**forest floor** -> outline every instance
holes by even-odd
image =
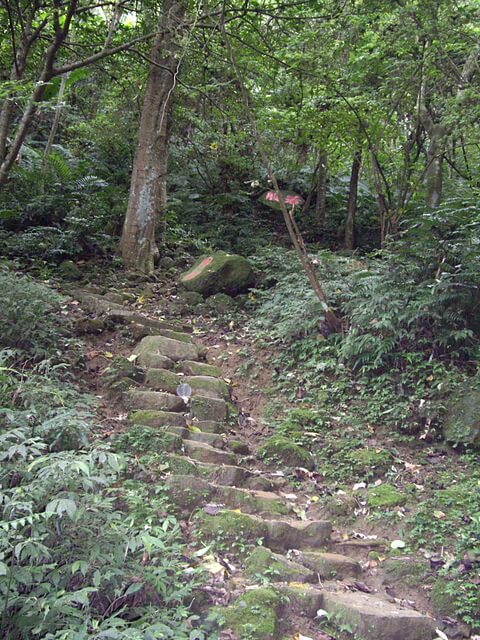
[[[258,451],[291,409],[297,408],[299,403],[286,399],[275,380],[274,354],[270,348],[262,346],[249,329],[249,314],[243,310],[225,315],[199,314],[178,304],[178,292],[170,272],[150,280],[128,280],[114,273],[102,278],[103,285],[91,289],[130,309],[157,319],[169,320],[191,327],[194,342],[206,348],[206,362],[221,367],[223,377],[230,386],[239,417],[229,424],[229,437],[242,442],[248,447],[249,455],[242,459],[249,467],[276,480],[283,496],[288,496],[298,517],[333,522],[332,541],[337,552],[346,554],[361,565],[361,576],[346,578],[346,591],[379,595],[391,603],[435,617],[437,627],[448,639],[474,637],[475,627],[462,621],[442,573],[455,562],[473,587],[479,584],[478,574],[469,573],[477,558],[456,558],[448,541],[469,509],[468,496],[462,496],[461,481],[471,473],[472,462],[442,443],[408,442],[392,438],[388,431],[365,423],[356,429],[343,424],[340,407],[334,408],[331,422],[320,427],[328,430],[328,437],[319,437],[318,424],[311,427],[311,451],[317,448],[314,471],[298,466],[286,466],[258,455]],[[95,325],[96,314],[84,309],[75,297],[74,284],[68,308],[80,328],[85,345],[86,373],[79,381],[82,387],[97,397],[100,431],[97,435],[109,442],[128,429],[127,410],[122,396],[106,385],[104,373],[117,356],[129,356],[136,341],[122,324]],[[292,615],[286,637],[318,640],[352,638],[348,628],[334,630],[328,621],[306,621]],[[226,565],[235,578],[239,561],[217,549],[215,558]],[[335,441],[351,440],[353,448],[336,448]],[[362,443],[364,458],[355,456],[358,441]],[[473,599],[471,587],[465,587],[465,601]],[[189,519],[185,517],[184,530],[188,533]],[[448,493],[457,483],[460,491]],[[224,639],[235,637],[224,631]],[[418,544],[413,544],[412,537],[418,537]]]

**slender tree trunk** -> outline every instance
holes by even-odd
[[[443,169],[445,149],[446,128],[440,123],[436,123],[431,125],[427,130],[429,137],[429,144],[426,159],[425,181],[426,187],[425,202],[428,207],[435,208],[439,206],[441,202],[443,189]]]
[[[151,64],[149,70],[139,129],[137,148],[134,158],[128,204],[121,241],[122,257],[127,268],[151,274],[154,269],[154,257],[158,251],[155,242],[155,232],[158,224],[165,211],[166,204],[167,154],[167,126],[170,102],[175,87],[179,61],[175,56],[176,47],[174,29],[182,22],[186,6],[178,0],[165,0],[158,30],[150,55]]]
[[[387,197],[383,188],[379,165],[374,150],[371,150],[371,164],[374,187],[375,189],[380,221],[380,243],[383,247],[388,231],[389,209]]]
[[[343,327],[341,319],[337,316],[329,305],[326,295],[319,281],[315,267],[307,253],[302,237],[294,219],[293,212],[288,210],[277,179],[265,150],[250,104],[249,94],[244,82],[243,77],[233,52],[230,40],[225,30],[224,15],[223,17],[221,27],[228,53],[236,74],[244,106],[260,156],[278,199],[280,207],[288,232],[303,268],[312,287],[323,308],[324,316],[323,321],[327,331],[333,333],[341,331]]]
[[[55,10],[53,15],[54,35],[53,40],[47,50],[45,56],[44,64],[40,76],[37,81],[35,87],[22,117],[16,131],[11,145],[0,164],[0,192],[5,185],[8,175],[19,154],[21,148],[26,138],[29,128],[37,111],[39,103],[42,101],[46,90],[47,83],[55,76],[54,65],[58,51],[67,37],[71,25],[72,19],[77,9],[78,0],[70,0],[61,26],[58,10]],[[32,39],[30,39],[28,46],[32,45]],[[36,37],[40,34],[38,28]]]
[[[316,196],[315,217],[318,223],[323,226],[325,222],[326,212],[326,198],[327,188],[328,166],[328,157],[325,149],[320,149],[319,154],[317,181]]]
[[[362,150],[357,150],[354,154],[352,162],[349,189],[347,208],[347,213],[345,225],[345,248],[352,251],[355,247],[355,223],[357,207],[358,183],[362,160]]]

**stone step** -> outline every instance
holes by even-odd
[[[193,431],[187,427],[170,426],[166,429],[171,432],[175,433],[183,439],[187,439],[196,442],[205,443],[217,449],[224,449],[226,445],[226,441],[224,437],[216,434],[200,432],[201,431]]]
[[[183,383],[189,384],[192,390],[192,394],[212,398],[228,400],[230,396],[230,391],[228,386],[223,380],[208,376],[188,376],[180,375],[170,370],[159,368],[151,368],[147,370],[144,385],[152,389],[172,393],[176,393],[177,386]]]
[[[317,580],[316,574],[305,566],[295,561],[290,560],[279,554],[273,552],[269,549],[259,545],[250,555],[247,559],[245,565],[245,575],[250,578],[257,581],[263,577],[267,577],[273,582],[293,582],[297,583],[314,582]]]
[[[207,421],[222,422],[226,420],[228,415],[227,403],[223,399],[213,398],[198,395],[193,397],[190,403],[190,412],[193,418],[195,418],[199,421]]]
[[[179,413],[153,410],[138,410],[133,412],[129,416],[129,422],[134,425],[139,425],[158,428],[160,427],[177,426],[186,427],[186,421],[185,416]]]
[[[317,547],[325,545],[328,541],[332,528],[331,523],[326,521],[312,521],[306,522],[283,519],[268,520],[236,511],[225,509],[215,515],[211,515],[202,511],[198,512],[195,517],[198,534],[204,541],[219,540],[227,544],[248,544],[257,545],[260,538],[264,545],[273,551],[280,552],[293,548],[297,549]]]
[[[222,372],[220,368],[216,366],[209,364],[201,362],[185,360],[179,363],[179,370],[186,375],[199,376],[209,376],[217,378],[222,378]]]
[[[210,398],[216,398],[226,400],[230,399],[230,389],[226,382],[218,378],[210,376],[185,376],[183,381],[191,386],[193,394]]]
[[[403,608],[372,595],[356,592],[332,592],[324,591],[322,608],[333,617],[337,626],[341,624],[347,625],[354,635],[362,640],[431,640],[435,634],[435,625],[434,620],[416,611]]]
[[[284,501],[275,494],[232,487],[217,485],[201,478],[189,475],[170,475],[166,479],[169,497],[180,511],[189,513],[195,509],[208,503],[221,504],[233,509],[239,508],[244,513],[259,513],[283,515],[292,510]]]
[[[156,391],[149,391],[134,389],[127,392],[127,403],[130,408],[134,409],[160,411],[175,412],[184,413],[187,409],[184,400],[178,396],[168,393]]]
[[[178,386],[182,381],[183,376],[180,376],[176,373],[166,368],[149,368],[146,373],[145,378],[145,386],[155,390],[157,390],[175,394]]]
[[[136,347],[134,353],[138,356],[137,360],[140,365],[146,367],[151,367],[156,365],[151,364],[149,360],[149,356],[154,356],[159,355],[165,357],[174,362],[185,360],[199,360],[199,350],[194,344],[181,341],[159,335],[159,336],[145,336]]]
[[[195,460],[202,462],[207,462],[217,464],[234,465],[236,461],[236,457],[235,454],[215,448],[207,444],[187,439],[183,441],[183,448],[187,456]]]
[[[200,476],[218,485],[232,486],[274,492],[279,488],[274,481],[268,479],[253,473],[242,467],[230,465],[219,466],[214,464],[196,461],[185,456],[173,455],[169,457],[169,465],[172,472],[174,473]]]
[[[203,432],[213,433],[220,434],[224,434],[229,430],[225,422],[219,422],[211,420],[196,420],[192,422],[193,426],[197,427]]]
[[[322,579],[344,579],[348,577],[358,577],[362,572],[361,564],[350,557],[334,553],[311,551],[302,551],[292,556],[294,560],[311,570]]]

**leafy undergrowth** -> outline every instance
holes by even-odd
[[[201,576],[184,559],[181,531],[164,493],[157,487],[129,479],[138,463],[129,457],[129,442],[113,451],[104,443],[93,438],[98,430],[96,400],[92,395],[81,392],[72,381],[72,373],[80,373],[84,347],[75,339],[63,299],[51,289],[5,270],[0,274],[2,295],[8,296],[10,304],[0,306],[0,324],[2,331],[0,361],[0,597],[3,606],[0,615],[0,635],[9,640],[22,639],[75,640],[98,638],[142,640],[148,638],[202,639],[201,630],[191,630],[196,620],[189,607]]]

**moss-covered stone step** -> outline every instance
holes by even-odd
[[[236,461],[236,456],[232,453],[215,448],[207,444],[201,442],[197,442],[187,439],[183,441],[183,447],[186,455],[193,459],[198,461],[216,464],[235,465]]]
[[[281,611],[283,602],[280,593],[271,587],[264,587],[247,591],[238,598],[232,605],[222,608],[217,606],[214,610],[225,622],[224,627],[232,630],[237,638],[252,640],[280,640],[280,624],[279,615]]]
[[[194,344],[185,342],[162,336],[146,336],[140,342],[135,349],[134,353],[137,355],[137,360],[141,366],[148,367],[154,367],[157,365],[145,362],[145,356],[152,356],[160,355],[174,362],[185,360],[199,360],[199,351]]]
[[[183,376],[180,376],[173,371],[163,368],[149,368],[146,373],[145,378],[145,386],[151,389],[162,391],[175,394],[178,386],[182,381]]]
[[[198,395],[192,397],[190,404],[190,414],[199,421],[208,421],[221,422],[227,420],[228,412],[227,403],[222,399],[207,397]]]
[[[355,592],[331,592],[325,591],[322,608],[330,615],[336,625],[347,625],[356,638],[360,640],[431,640],[435,635],[435,625],[434,620],[416,611],[405,609],[371,595]]]
[[[361,574],[362,570],[360,563],[349,557],[339,554],[323,552],[309,551],[302,551],[295,560],[311,570],[322,579],[333,579],[335,578],[344,579],[348,577],[357,577]]]
[[[203,375],[201,376],[185,376],[184,381],[185,383],[189,384],[192,389],[193,394],[211,398],[217,398],[225,400],[228,400],[230,396],[230,389],[226,382],[218,378]]]
[[[201,511],[194,517],[199,536],[206,541],[219,540],[226,545],[257,545],[260,540],[265,546],[276,552],[292,549],[299,549],[325,545],[328,540],[332,529],[331,523],[324,521],[316,521],[302,522],[284,519],[268,520],[237,511],[225,509],[213,516]]]
[[[164,392],[133,389],[127,393],[127,403],[130,408],[135,409],[174,412],[185,412],[187,408],[182,398],[176,395]]]
[[[184,360],[178,363],[178,370],[186,375],[197,376],[208,376],[216,378],[222,378],[222,372],[220,368],[216,366],[209,364],[201,362]]]
[[[273,582],[294,582],[298,583],[311,582],[315,582],[316,576],[314,572],[297,562],[290,560],[279,554],[273,552],[267,548],[260,546],[255,549],[246,560],[245,567],[245,574],[253,580],[266,577]]]
[[[138,410],[133,412],[129,416],[129,422],[134,425],[139,425],[153,427],[157,428],[171,426],[177,426],[186,427],[186,417],[179,413],[153,410]]]
[[[164,337],[187,343],[192,343],[192,338],[191,334],[186,333],[175,330],[167,329],[163,329],[158,332],[158,334]]]
[[[211,420],[193,420],[193,426],[198,427],[202,432],[206,432],[220,434],[225,434],[228,430],[228,426],[223,422],[219,422]]]
[[[175,393],[179,384],[184,383],[189,384],[192,390],[192,394],[207,397],[228,400],[230,395],[229,387],[223,380],[208,376],[183,376],[169,370],[160,368],[158,369],[152,368],[147,371],[144,385],[152,389],[171,393]]]
[[[196,442],[205,443],[217,449],[224,449],[226,445],[226,439],[220,435],[197,431],[193,431],[187,427],[169,426],[171,427],[167,427],[168,431],[173,432],[180,436],[183,439],[187,439]]]
[[[261,513],[281,515],[289,512],[289,508],[284,501],[274,494],[214,484],[196,476],[176,474],[167,477],[166,482],[169,489],[169,497],[181,510],[190,512],[194,509],[208,502],[219,503],[233,509],[239,508],[245,513]]]
[[[329,540],[332,530],[331,522],[322,520],[297,521],[295,520],[271,520],[267,522],[268,531],[267,540],[267,546],[275,551],[279,550],[315,548],[323,547]]]
[[[241,487],[245,488],[275,492],[278,488],[275,482],[254,473],[242,467],[231,465],[220,465],[202,462],[191,459],[186,456],[171,455],[168,460],[169,466],[173,473],[198,476],[206,479],[218,485]]]

